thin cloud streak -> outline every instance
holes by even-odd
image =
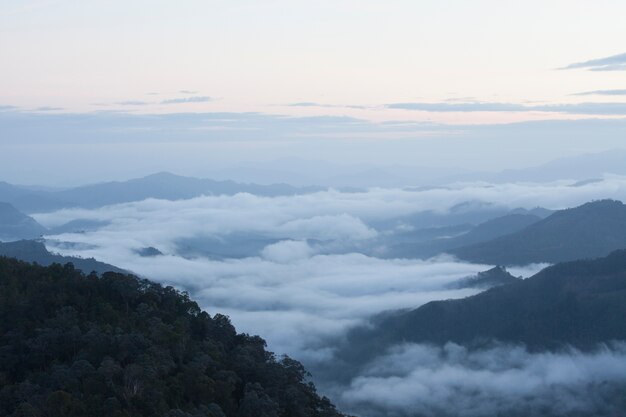
[[[174,104],[195,103],[201,103],[213,101],[214,100],[210,97],[206,96],[192,96],[194,97],[174,98],[161,101],[161,104]]]
[[[600,90],[590,91],[578,93],[573,94],[573,95],[578,96],[601,95],[606,96],[626,96],[626,89],[613,89],[611,90]]]
[[[571,104],[527,105],[509,103],[492,103],[480,102],[458,103],[440,102],[442,103],[419,103],[396,103],[388,104],[386,108],[431,112],[538,112],[561,113],[580,115],[605,115],[626,116],[626,103],[596,103],[592,102]],[[583,95],[598,94],[593,92],[588,94],[578,94]],[[611,95],[620,95],[618,92]],[[608,92],[604,95],[610,95]]]
[[[626,70],[626,53],[623,53],[603,58],[595,59],[571,64],[559,69],[567,70],[572,69],[584,69],[592,71],[619,71]]]

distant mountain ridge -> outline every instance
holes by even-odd
[[[205,195],[232,195],[243,192],[257,195],[270,197],[311,193],[326,189],[321,187],[296,187],[286,184],[261,185],[246,183],[239,183],[232,181],[219,181],[181,176],[165,172],[161,172],[144,177],[120,182],[116,181],[83,186],[62,190],[51,191],[47,190],[34,190],[30,188],[17,186],[6,183],[0,183],[0,201],[9,202],[17,208],[28,213],[53,211],[58,209],[72,207],[95,208],[107,205],[138,201],[150,198],[172,200],[187,199]]]
[[[442,182],[465,181],[485,181],[497,183],[512,182],[541,182],[563,180],[576,180],[581,182],[596,178],[600,178],[605,174],[626,175],[626,149],[613,149],[608,151],[584,154],[559,158],[537,166],[519,169],[507,169],[497,172],[476,172],[465,174],[460,174],[441,179]]]
[[[343,360],[355,364],[363,364],[393,345],[410,342],[442,345],[451,342],[471,347],[478,347],[495,341],[526,345],[529,349],[537,351],[573,346],[584,350],[593,348],[600,343],[626,339],[626,250],[620,250],[604,258],[561,263],[547,268],[532,277],[492,288],[476,295],[462,299],[430,302],[414,310],[388,313],[373,321],[372,326],[359,328],[350,333],[345,349],[338,356]]]
[[[514,283],[520,281],[522,278],[515,277],[511,274],[502,266],[497,266],[489,270],[480,272],[476,275],[464,278],[451,284],[449,288],[475,288],[486,289],[502,285]]]
[[[21,240],[19,241],[0,243],[0,256],[15,258],[19,260],[31,263],[36,263],[43,266],[48,266],[54,263],[63,264],[72,263],[76,269],[88,274],[94,271],[100,275],[106,272],[127,273],[129,272],[109,264],[98,261],[93,258],[81,258],[61,255],[50,253],[46,248],[43,242],[35,240]]]
[[[548,217],[517,232],[488,241],[458,248],[449,252],[461,259],[479,263],[507,265],[521,265],[544,262],[553,263],[605,256],[615,250],[626,248],[626,205],[619,201],[611,200],[598,200],[574,208],[558,211]]]
[[[426,258],[464,246],[487,241],[519,231],[530,225],[539,221],[543,218],[533,214],[520,214],[516,210],[508,214],[488,220],[475,226],[468,225],[465,230],[458,225],[457,229],[462,232],[451,236],[442,236],[421,240],[410,240],[411,233],[406,233],[402,236],[403,242],[393,244],[388,251],[388,255],[393,257],[414,258]],[[442,232],[456,230],[451,227],[441,228]],[[417,231],[416,236],[423,235],[422,231]],[[432,237],[436,230],[432,230]],[[534,212],[538,212],[537,208]]]
[[[47,231],[45,227],[41,225],[34,219],[21,212],[8,203],[0,202],[0,241],[5,240],[9,240],[30,239],[39,237]]]

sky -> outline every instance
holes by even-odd
[[[474,147],[461,146],[460,154],[484,153],[494,145],[483,141],[483,126],[511,126],[502,136],[516,136],[498,147],[498,151],[519,147],[529,122],[545,121],[547,134],[533,136],[536,141],[520,152],[512,163],[525,166],[579,153],[619,148],[621,135],[589,139],[594,132],[568,147],[566,129],[553,134],[550,122],[571,121],[570,130],[581,119],[624,121],[626,114],[626,49],[625,2],[616,0],[580,1],[573,0],[525,1],[343,0],[300,1],[296,0],[233,1],[97,0],[4,0],[0,2],[0,145],[3,149],[1,178],[18,181],[21,166],[32,157],[42,172],[23,177],[21,182],[76,183],[77,172],[89,171],[85,161],[97,158],[127,166],[133,160],[136,168],[124,170],[124,175],[138,175],[161,169],[209,174],[195,158],[203,154],[205,164],[235,165],[247,161],[302,157],[348,163],[409,163],[419,165],[503,169],[501,158],[450,158],[443,150],[455,149],[458,136],[465,135]],[[184,115],[195,120],[175,132],[170,128]],[[47,176],[54,168],[45,158],[62,160],[63,171]],[[108,177],[105,171],[80,176],[86,182]],[[159,149],[149,162],[142,155],[148,148]],[[545,152],[536,152],[537,143],[545,144]]]

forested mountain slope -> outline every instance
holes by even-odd
[[[265,349],[265,342],[260,337],[238,334],[225,316],[206,314],[184,293],[127,275],[112,273],[86,276],[68,265],[35,266],[7,258],[0,258],[0,416],[80,417],[84,416],[139,417],[275,417],[290,416],[333,417],[342,415],[325,399],[318,396],[299,362],[287,358],[279,359]]]
[[[615,250],[626,248],[626,205],[619,201],[609,200],[601,200],[588,203],[578,207],[559,211],[517,232],[484,242],[453,249],[449,252],[462,259],[478,263],[508,265],[522,265],[543,262],[553,263],[605,256]]]
[[[408,342],[442,344],[453,342],[468,346],[474,346],[496,341],[523,344],[534,350],[558,349],[569,345],[585,350],[600,343],[626,339],[626,251],[616,251],[607,257],[593,260],[583,260],[558,264],[547,268],[532,277],[493,288],[474,296],[462,299],[430,302],[414,310],[389,314],[381,318],[371,327],[364,327],[353,331],[349,337],[343,357],[354,363],[367,360],[379,354],[392,345]]]
[[[43,242],[36,240],[21,240],[19,241],[0,243],[0,256],[12,257],[27,262],[35,263],[46,266],[56,263],[63,264],[72,263],[76,269],[81,270],[86,273],[95,272],[99,274],[107,272],[128,272],[109,264],[95,260],[94,258],[83,258],[68,256],[64,256],[51,253],[47,250]]]

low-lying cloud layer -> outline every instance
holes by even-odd
[[[121,245],[115,246],[116,237],[114,233],[98,241],[98,247],[85,247],[81,250],[71,249],[62,252],[96,257],[121,267],[130,269],[154,280],[187,289],[198,303],[211,314],[220,313],[229,315],[239,331],[262,335],[268,341],[270,348],[278,353],[285,353],[309,363],[331,358],[333,342],[344,334],[348,328],[362,324],[369,317],[383,311],[401,308],[413,308],[432,300],[463,297],[474,294],[475,290],[449,290],[449,284],[463,277],[485,270],[488,266],[461,263],[445,257],[428,260],[383,260],[356,253],[337,255],[314,255],[315,250],[305,242],[284,240],[267,246],[260,255],[237,259],[213,260],[202,257],[189,259],[176,255],[170,255],[142,258],[122,246],[129,241],[120,240]]]
[[[345,409],[363,416],[486,416],[503,415],[528,416],[551,415],[612,415],[623,408],[623,404],[614,403],[626,386],[626,343],[603,346],[593,353],[584,353],[574,350],[557,353],[530,353],[520,346],[501,346],[475,351],[450,343],[442,347],[411,344],[394,347],[387,355],[376,360],[359,376],[352,380],[339,397]]]
[[[48,236],[47,247],[64,254],[93,257],[157,281],[186,289],[208,313],[228,314],[239,331],[262,335],[274,352],[290,354],[313,370],[326,366],[347,330],[384,311],[417,307],[432,300],[466,297],[477,292],[473,289],[449,289],[452,282],[492,267],[460,262],[444,254],[428,260],[406,259],[381,259],[367,255],[382,236],[394,235],[397,227],[404,229],[412,214],[431,209],[443,215],[460,203],[471,201],[466,207],[533,208],[539,206],[554,209],[576,206],[594,199],[610,198],[626,200],[626,177],[608,176],[601,180],[578,183],[562,181],[545,184],[462,184],[430,189],[372,189],[360,192],[327,191],[309,194],[269,198],[246,194],[230,196],[206,196],[180,201],[148,200],[93,209],[74,209],[35,215],[48,228],[79,219],[98,222],[98,229]],[[457,346],[431,347],[413,345],[398,347],[372,364],[346,386],[333,391],[325,380],[322,387],[349,410],[372,416],[446,415],[492,415],[512,407],[532,413],[551,407],[567,411],[584,411],[594,397],[604,402],[604,382],[622,382],[626,350],[605,351],[589,356],[572,351],[561,355],[530,354],[519,348],[499,347],[471,353]],[[512,270],[515,275],[530,276],[545,265],[533,265]],[[154,247],[164,255],[143,257],[139,254],[147,247]]]

